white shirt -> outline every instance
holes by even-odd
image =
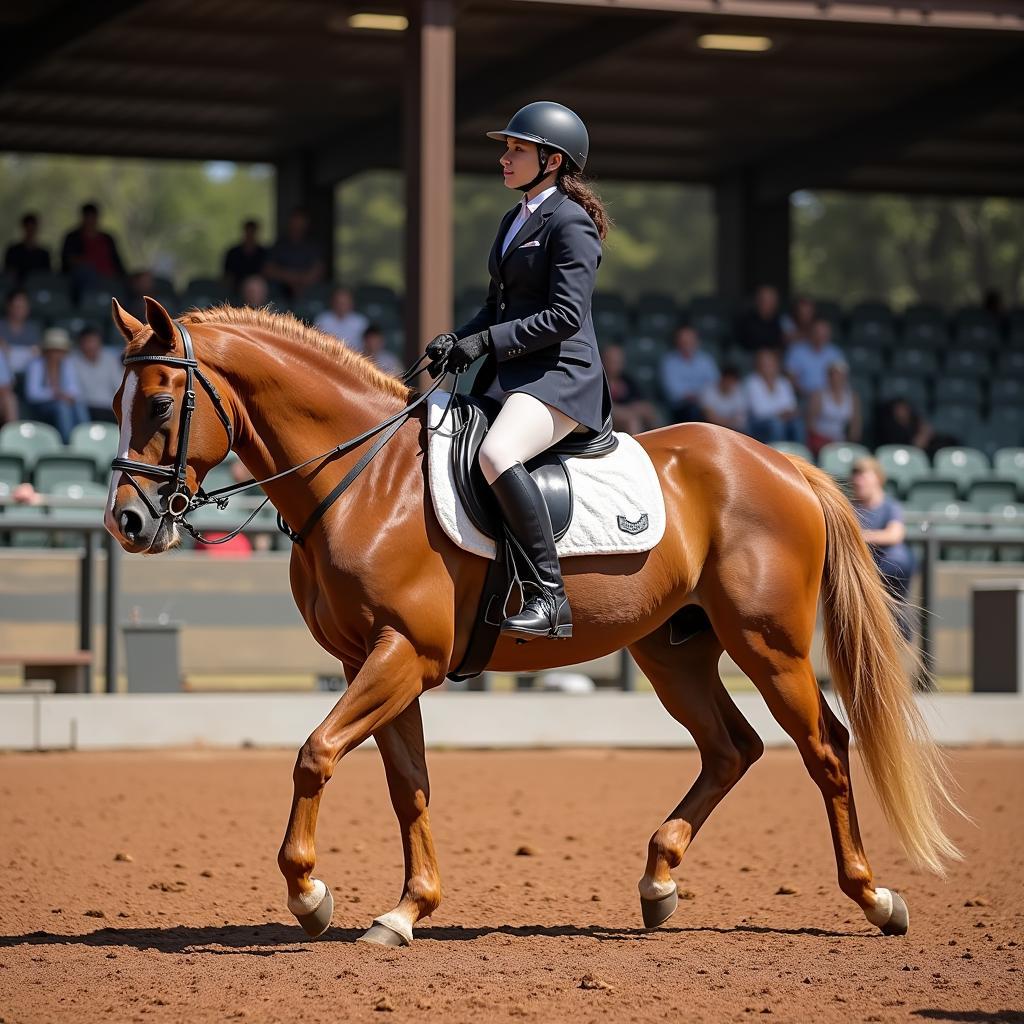
[[[770,387],[763,377],[755,373],[747,377],[744,388],[751,416],[756,419],[773,418],[784,413],[795,412],[797,405],[795,393],[789,380],[780,375],[775,379],[774,387]]]
[[[88,406],[96,408],[105,408],[110,406],[123,377],[123,366],[115,354],[108,348],[102,348],[97,359],[91,362],[79,351],[72,352],[67,358],[73,367],[82,397]]]
[[[368,319],[365,315],[355,311],[340,317],[328,309],[320,313],[315,320],[315,325],[320,329],[346,343],[349,347],[358,352],[362,352],[363,342],[363,335],[369,323]]]
[[[511,241],[529,218],[543,203],[547,198],[557,190],[557,186],[553,185],[541,192],[532,199],[527,200],[525,193],[519,207],[519,211],[513,221],[503,241],[501,256],[505,253]]]

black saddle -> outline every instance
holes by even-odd
[[[503,536],[501,515],[495,498],[478,464],[478,451],[488,428],[500,408],[496,402],[457,393],[453,399],[449,427],[455,435],[451,453],[456,491],[471,521],[483,534],[493,539]],[[555,540],[561,539],[569,529],[573,513],[573,498],[571,480],[565,461],[569,457],[597,457],[611,453],[618,445],[609,415],[600,431],[574,432],[545,452],[524,465],[544,496],[550,514]]]

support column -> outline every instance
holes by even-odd
[[[315,179],[314,154],[306,150],[290,153],[276,163],[275,206],[276,230],[272,238],[266,240],[268,245],[283,233],[289,214],[297,207],[303,207],[309,214],[311,237],[319,248],[324,262],[326,279],[331,280],[334,274],[335,224],[335,187],[333,183],[319,185]]]
[[[405,175],[406,222],[405,243],[405,329],[406,363],[413,363],[433,335],[452,327],[453,250],[452,223],[454,164],[454,121],[455,41],[453,0],[425,0],[408,4],[409,25],[406,42],[406,62],[403,101],[403,159]]]
[[[747,300],[758,284],[771,284],[778,288],[784,300],[790,293],[790,259],[791,225],[789,198],[785,195],[767,197],[759,195],[757,175],[754,168],[740,168],[717,181],[715,186],[717,291],[729,304],[738,305]]]

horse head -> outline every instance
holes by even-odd
[[[232,426],[224,403],[194,356],[186,327],[176,324],[162,304],[147,296],[145,300],[147,324],[141,322],[121,307],[115,298],[112,303],[112,316],[126,343],[124,377],[112,405],[121,430],[117,457],[114,461],[104,525],[127,552],[160,554],[179,540],[178,523],[209,469],[226,458],[232,442]]]

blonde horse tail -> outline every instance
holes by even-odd
[[[945,861],[961,859],[961,854],[942,828],[939,815],[950,810],[963,815],[951,792],[953,785],[945,760],[930,735],[913,696],[907,665],[917,673],[921,660],[904,639],[897,625],[898,604],[882,584],[850,503],[828,475],[800,458],[793,460],[821,504],[826,526],[826,551],[822,588],[825,644],[833,682],[845,709],[869,777],[886,816],[911,859],[917,864],[943,875]]]

